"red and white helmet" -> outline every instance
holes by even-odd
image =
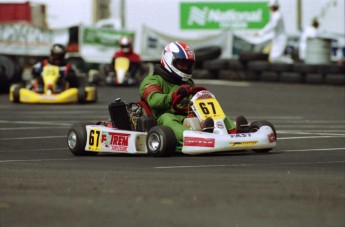
[[[165,47],[162,53],[161,64],[175,79],[185,81],[192,78],[192,73],[194,68],[195,62],[195,54],[192,48],[191,48],[184,42],[177,41],[169,44]]]
[[[123,52],[127,53],[132,51],[132,41],[130,37],[128,36],[124,36],[120,38],[119,43],[120,47]]]

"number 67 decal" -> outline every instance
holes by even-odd
[[[91,129],[89,135],[89,150],[96,150],[96,151],[100,150],[101,146],[100,145],[100,139],[101,131],[99,130]]]

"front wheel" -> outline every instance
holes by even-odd
[[[175,152],[176,146],[176,138],[174,133],[171,128],[170,128],[166,126],[156,126],[152,128],[151,128],[147,136],[146,143],[149,155],[153,156],[154,157],[165,157],[170,156]]]
[[[67,144],[71,152],[76,156],[85,156],[98,155],[96,154],[98,153],[94,152],[85,151],[85,149],[87,138],[86,125],[92,124],[90,123],[80,123],[78,124],[72,125],[67,135]]]
[[[15,87],[13,91],[13,102],[18,103],[20,103],[20,89],[24,87],[20,85],[19,85]]]
[[[269,126],[272,130],[274,134],[275,138],[277,138],[277,136],[275,128],[271,122],[262,120],[260,121],[255,121],[250,124],[249,128],[250,132],[257,132],[261,127],[265,126]],[[266,153],[272,150],[272,148],[268,148],[266,149],[253,149],[254,152],[259,153]]]

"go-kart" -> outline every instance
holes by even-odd
[[[140,63],[132,62],[127,58],[125,57],[119,57],[115,59],[114,65],[114,69],[111,70],[108,74],[105,79],[105,83],[108,85],[114,86],[129,85],[136,85],[140,83],[141,79],[141,74]]]
[[[96,87],[90,86],[81,87],[75,88],[77,87],[70,88],[68,82],[64,81],[59,81],[60,77],[60,67],[52,65],[48,65],[43,68],[42,76],[43,90],[38,92],[33,84],[35,81],[25,87],[21,84],[14,84],[10,87],[10,91],[9,98],[11,102],[20,103],[42,103],[46,104],[69,103],[86,103],[95,102],[97,99],[97,92]]]
[[[67,143],[70,150],[75,156],[86,155],[92,155],[104,152],[111,153],[146,154],[157,157],[168,156],[172,155],[176,149],[176,138],[171,128],[156,124],[155,118],[151,116],[151,112],[146,103],[143,101],[127,104],[119,99],[109,105],[110,120],[99,122],[95,124],[89,123],[83,123],[72,125],[68,132],[67,139]],[[182,153],[192,155],[237,150],[252,150],[256,152],[263,153],[268,152],[276,146],[276,132],[274,127],[269,121],[255,121],[249,124],[243,125],[237,125],[238,130],[241,126],[242,132],[233,134],[229,134],[224,123],[225,115],[219,103],[213,94],[201,87],[194,87],[190,93],[194,94],[190,102],[190,106],[182,109],[180,103],[186,98],[181,94],[173,103],[172,105],[176,112],[191,110],[195,115],[186,118],[183,124],[186,128],[183,134],[183,142]],[[203,131],[203,127],[205,120],[211,118],[215,122],[211,128],[206,128],[207,132]]]

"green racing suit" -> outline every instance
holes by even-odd
[[[185,84],[194,87],[194,83],[192,80],[184,81],[177,81],[172,78],[169,73],[164,70],[160,65],[156,65],[155,68],[154,73],[147,76],[143,80],[140,85],[140,93],[141,99],[145,101],[151,109],[152,113],[156,119],[158,125],[164,125],[170,127],[173,131],[175,135],[177,140],[177,144],[176,151],[181,151],[183,144],[183,131],[187,129],[183,125],[183,120],[187,117],[188,113],[184,113],[176,112],[172,107],[172,98],[173,94],[181,85]],[[235,128],[235,124],[226,117],[224,121],[226,128],[230,130]],[[188,103],[190,97],[186,97]],[[180,103],[184,103],[183,101]]]

